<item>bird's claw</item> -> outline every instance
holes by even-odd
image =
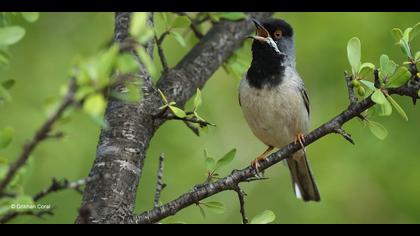
[[[304,146],[305,140],[305,135],[302,133],[298,133],[295,138],[295,142],[293,143],[297,144],[299,143],[302,148],[303,151],[305,151],[305,144]]]
[[[253,167],[256,172],[256,177],[259,178],[263,177],[264,172],[260,172],[260,166],[261,168],[260,161],[263,161],[267,158],[262,156],[261,156],[255,159],[251,162],[251,166]],[[259,174],[262,173],[262,175]]]

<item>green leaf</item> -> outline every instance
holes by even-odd
[[[174,115],[180,118],[185,118],[186,116],[185,110],[184,112],[182,109],[181,109],[177,107],[173,106],[169,106],[170,109]]]
[[[403,109],[390,95],[386,94],[388,100],[393,106],[401,116],[404,120],[408,121],[408,117],[406,113]]]
[[[205,163],[206,169],[208,172],[213,172],[215,168],[216,164],[216,163],[215,159],[214,159],[210,157],[209,157],[205,159]]]
[[[389,63],[389,57],[387,55],[383,54],[380,57],[380,69],[381,71],[385,71]]]
[[[166,13],[164,12],[158,12],[155,14],[158,14],[161,18],[165,25],[166,26],[168,22],[168,18]]]
[[[218,12],[220,13],[216,13],[212,14],[212,15],[216,21],[219,21],[220,19],[224,19],[232,21],[236,21],[241,20],[247,18],[247,15],[243,12]]]
[[[200,203],[204,206],[209,210],[210,210],[215,213],[218,214],[223,214],[225,212],[225,208],[223,204],[219,202],[207,202],[203,203]]]
[[[116,63],[116,59],[118,55],[119,51],[119,46],[116,44],[111,47],[99,57],[98,66],[98,81],[100,85],[101,86],[105,87],[109,83],[109,79],[113,70],[115,67]]]
[[[8,27],[4,27],[0,28],[0,45],[11,45],[16,43],[24,37],[25,33],[25,29],[19,26],[6,26]]]
[[[13,138],[14,133],[14,129],[13,128],[8,126],[9,127],[4,127],[4,128],[0,130],[0,149],[3,149],[7,147],[11,142]]]
[[[215,169],[216,163],[215,159],[210,156],[206,148],[204,151],[205,164],[206,168],[206,170],[209,172],[213,172]]]
[[[31,23],[32,23],[38,20],[39,16],[39,12],[21,12],[23,18],[27,21]]]
[[[363,63],[360,68],[358,74],[360,78],[365,78],[372,74],[373,70],[375,69],[375,65],[371,63]]]
[[[184,47],[188,46],[186,44],[186,42],[183,36],[179,33],[175,31],[171,31],[170,33],[173,37],[174,35],[175,40],[183,47]]]
[[[402,51],[407,57],[412,58],[411,50],[408,42],[403,39],[401,39],[397,44],[399,45]]]
[[[204,210],[200,205],[199,208],[201,214],[204,219],[206,218],[206,214]]]
[[[368,88],[373,91],[377,90],[376,89],[375,85],[373,85],[375,84],[371,82],[366,80],[360,80],[361,84],[362,83]]]
[[[408,27],[410,28],[405,29],[405,31],[404,31],[402,40],[408,43],[410,40],[410,35],[413,29],[414,28]]]
[[[251,221],[250,224],[268,224],[274,221],[276,217],[274,213],[275,212],[269,211],[271,210],[267,210],[263,212],[254,217]]]
[[[154,32],[152,28],[148,27],[146,27],[147,28],[143,29],[143,31],[137,38],[137,39],[140,44],[144,44],[148,42],[149,40],[153,38],[154,34]]]
[[[1,83],[1,85],[2,85],[4,89],[8,90],[10,89],[15,85],[16,81],[12,79],[8,79],[10,80],[7,80]]]
[[[103,95],[101,94],[92,94],[94,95],[90,95],[86,100],[83,105],[83,110],[88,114],[91,116],[96,118],[101,117],[106,107],[106,101]]]
[[[139,70],[139,66],[134,56],[128,53],[124,53],[126,54],[119,55],[117,59],[116,66],[119,71],[124,74],[128,74],[137,72]]]
[[[168,104],[168,101],[166,97],[160,89],[158,89],[158,91],[161,97],[164,102],[164,104]]]
[[[171,26],[171,28],[186,28],[190,26],[191,22],[191,20],[186,16],[178,16],[173,22]]]
[[[388,132],[386,128],[379,123],[378,122],[370,121],[371,120],[367,121],[367,124],[370,130],[378,139],[383,140],[388,136]]]
[[[383,93],[380,89],[375,89],[375,90],[371,98],[372,98],[372,102],[373,101],[377,104],[383,105],[384,103],[385,105],[386,99]]]
[[[194,110],[195,112],[202,103],[202,97],[201,92],[199,88],[197,88],[197,90],[196,94],[194,98]]]
[[[392,107],[392,106],[388,100],[386,100],[385,99],[384,104],[380,104],[376,105],[378,106],[378,115],[381,116],[389,116],[391,115],[393,110]]]
[[[396,63],[391,60],[390,61],[388,55],[382,54],[380,58],[380,69],[382,77],[382,78],[387,77],[388,77],[394,74],[397,67]]]
[[[101,128],[105,130],[109,128],[109,124],[103,117],[99,116],[91,116],[92,121],[101,127]]]
[[[418,23],[414,26],[413,27],[411,32],[410,33],[409,40],[410,42],[416,37],[420,34],[420,22]]]
[[[359,70],[361,66],[361,45],[360,41],[357,37],[353,37],[355,38],[350,39],[347,45],[347,54],[349,62],[352,68],[353,74],[354,75],[356,75]]]
[[[395,73],[390,77],[388,82],[387,85],[388,88],[396,88],[400,87],[405,84],[409,81],[411,77],[411,73],[410,72],[406,67],[402,66],[403,67],[399,67]]]
[[[155,65],[153,60],[152,59],[143,47],[138,47],[137,50],[138,55],[140,59],[140,60],[145,67],[147,71],[150,75],[153,78],[157,78],[158,74],[158,72]]]
[[[232,162],[236,154],[237,149],[233,149],[230,151],[217,161],[215,168],[215,170],[216,170],[227,165]]]
[[[146,12],[135,12],[131,17],[130,30],[130,34],[135,37],[139,37],[146,27],[147,20],[148,16],[148,13]]]
[[[416,52],[415,56],[415,60],[416,62],[420,61],[420,51],[419,51],[417,52]]]
[[[402,33],[401,29],[397,28],[393,28],[395,29],[392,29],[392,35],[394,38],[396,42],[400,41],[403,36],[403,31]]]
[[[126,83],[124,90],[120,92],[113,92],[112,95],[113,97],[117,97],[116,98],[129,103],[134,103],[138,102],[141,98],[142,97],[141,94],[139,87],[141,87],[139,85],[133,82],[129,82],[131,83]]]
[[[137,102],[141,99],[141,95],[140,91],[139,86],[134,83],[128,83],[130,84],[126,85],[127,92],[125,97],[125,101],[132,102]]]

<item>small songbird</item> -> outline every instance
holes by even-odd
[[[280,148],[292,142],[299,143],[303,148],[286,161],[291,174],[294,190],[297,197],[307,201],[320,201],[320,195],[312,174],[305,152],[304,141],[304,134],[307,134],[309,127],[309,101],[303,82],[296,69],[296,63],[293,28],[284,20],[272,19],[261,23],[256,20],[252,19],[256,27],[256,35],[249,37],[253,39],[252,50],[252,63],[246,75],[241,81],[239,89],[239,102],[245,118],[254,135],[269,148],[251,163],[258,172],[259,162],[264,161],[270,152],[275,148]]]

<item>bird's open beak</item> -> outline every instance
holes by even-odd
[[[254,36],[250,36],[247,38],[252,38],[252,39],[264,42],[267,42],[268,37],[270,36],[268,30],[257,20],[253,18],[251,19],[255,25],[256,29],[256,35]]]

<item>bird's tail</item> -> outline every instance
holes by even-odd
[[[286,160],[291,174],[294,190],[297,197],[306,201],[316,201],[316,202],[320,201],[320,195],[316,184],[309,165],[308,161],[304,152],[300,151],[301,152],[296,153],[293,157]]]

